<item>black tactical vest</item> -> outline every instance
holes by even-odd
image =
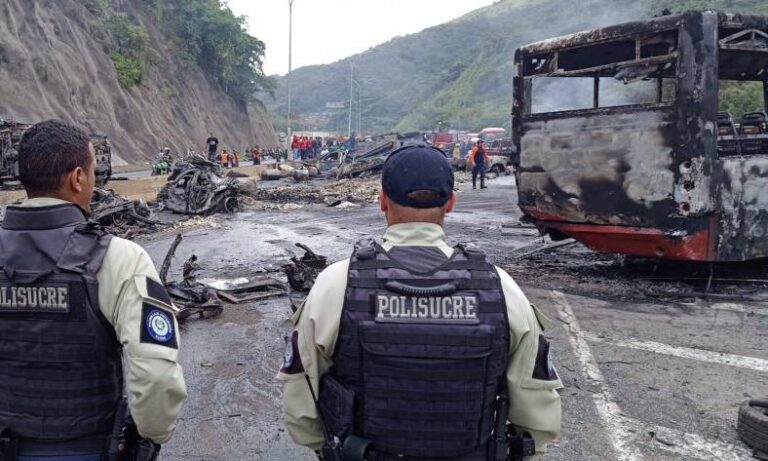
[[[8,207],[0,232],[0,428],[8,428],[19,437],[21,454],[38,456],[101,453],[105,447],[106,436],[111,430],[116,407],[122,395],[122,371],[120,347],[113,329],[99,309],[97,275],[111,238],[86,221],[82,211],[73,204],[36,208]]]
[[[399,246],[387,252],[379,245],[369,242],[357,246],[351,260],[339,338],[330,375],[354,394],[354,420],[349,432],[371,441],[376,460],[487,460],[495,414],[495,401],[505,384],[510,338],[503,293],[496,269],[486,261],[484,254],[458,247],[450,259],[437,247]],[[330,428],[338,424],[331,415]]]

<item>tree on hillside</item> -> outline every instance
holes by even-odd
[[[171,39],[176,42],[185,58],[199,65],[210,79],[236,100],[244,104],[254,99],[254,95],[259,91],[274,91],[274,82],[264,74],[263,65],[265,46],[263,42],[247,33],[246,17],[237,16],[224,4],[219,0],[143,0],[155,9],[156,15],[163,24]]]

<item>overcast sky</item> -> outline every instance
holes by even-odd
[[[330,63],[385,42],[394,37],[418,32],[426,28],[449,21],[473,10],[492,4],[494,0],[293,0],[293,69],[308,65]],[[268,75],[288,73],[288,0],[225,0],[236,15],[247,15],[251,34],[266,43],[265,71]]]

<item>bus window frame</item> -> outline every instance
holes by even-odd
[[[615,37],[609,40],[597,40],[593,42],[571,47],[566,46],[546,53],[520,55],[517,60],[517,70],[514,80],[514,85],[522,98],[523,107],[517,114],[522,120],[531,119],[560,117],[609,110],[636,110],[643,107],[651,109],[672,108],[677,103],[678,95],[677,88],[681,79],[678,71],[682,57],[679,50],[680,27],[659,30],[651,34],[644,32]],[[600,73],[611,70],[619,71],[622,67],[649,65],[665,65],[671,63],[673,76],[648,77],[657,81],[656,100],[652,103],[626,104],[606,106],[600,106],[600,78],[614,78],[616,75],[606,75]],[[593,106],[585,108],[533,113],[533,79],[558,78],[568,77],[593,78]],[[557,71],[560,53],[600,46],[608,46],[614,43],[626,42],[631,40],[635,41],[635,59],[615,62],[576,70]],[[654,44],[653,39],[673,34],[673,51],[663,55],[650,56],[643,58],[643,43]],[[674,80],[675,88],[675,97],[669,101],[663,101],[663,88],[664,80]],[[541,65],[533,72],[527,72],[534,61]],[[547,55],[551,56],[549,62],[543,58]]]

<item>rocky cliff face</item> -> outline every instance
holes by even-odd
[[[158,52],[159,61],[148,67],[141,85],[128,89],[120,87],[114,66],[104,45],[108,37],[99,18],[89,11],[80,0],[0,0],[0,117],[32,122],[55,118],[79,124],[94,133],[104,134],[109,137],[119,158],[114,163],[138,164],[148,160],[162,147],[167,146],[177,151],[202,150],[209,133],[213,132],[221,141],[221,147],[241,149],[255,143],[265,146],[276,145],[276,136],[264,109],[257,104],[244,108],[208,82],[199,67],[180,58],[160,31],[142,0],[112,0],[112,8],[126,14],[147,29],[154,49]]]

